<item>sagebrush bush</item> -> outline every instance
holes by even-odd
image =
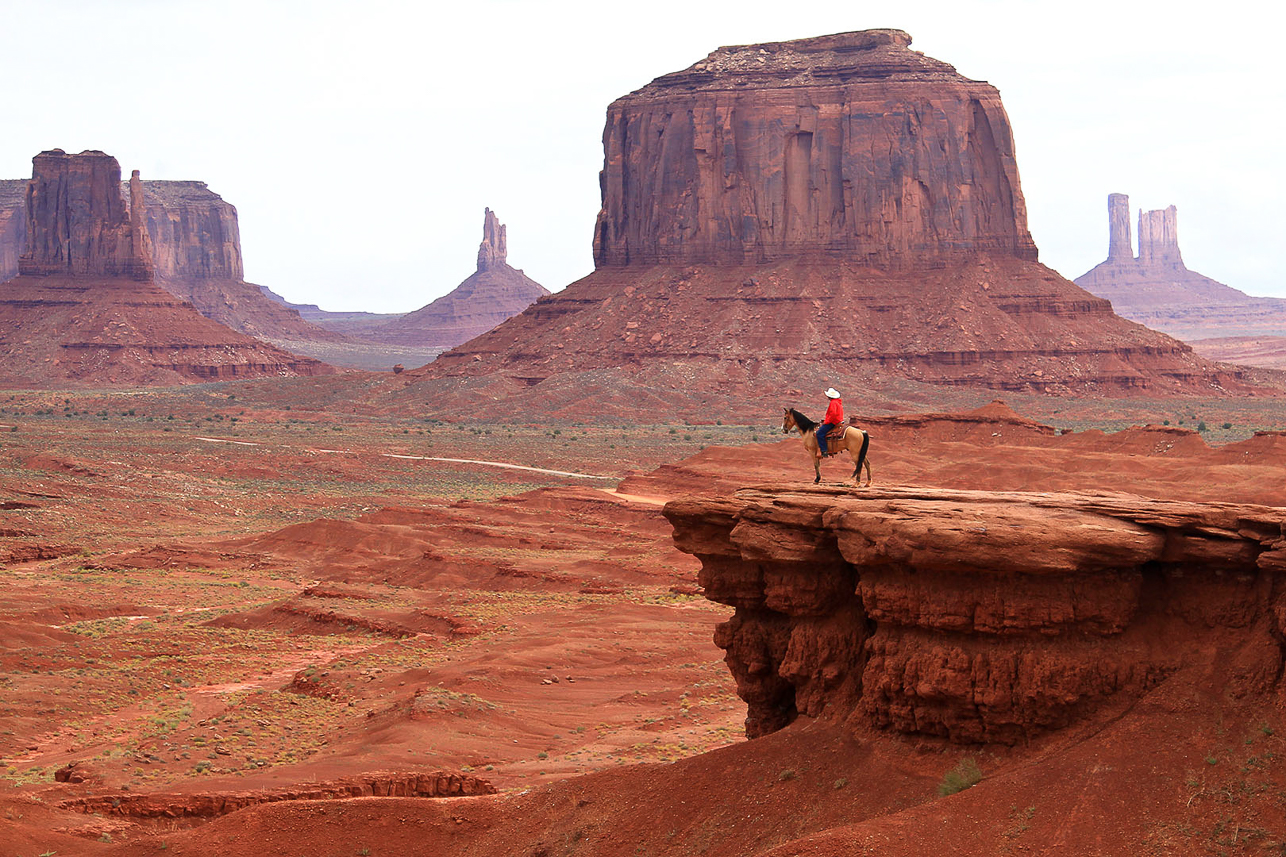
[[[970,757],[964,757],[956,766],[946,773],[938,787],[939,796],[945,796],[957,793],[971,787],[979,782],[983,777],[981,770],[975,760]]]

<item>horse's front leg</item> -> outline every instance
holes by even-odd
[[[816,476],[815,477],[814,484],[819,484],[821,479],[820,474],[820,459],[814,459],[814,463]]]

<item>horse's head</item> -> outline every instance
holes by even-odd
[[[782,427],[782,432],[787,434],[791,431],[797,428],[797,424],[789,408],[784,408],[784,415]]]

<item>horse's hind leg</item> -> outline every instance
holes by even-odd
[[[871,485],[871,470],[867,454],[869,447],[869,434],[863,432],[862,441],[859,451],[855,454],[850,450],[850,454],[854,456],[855,466],[853,477],[854,481],[861,487],[860,472],[864,465],[867,475],[867,486]]]

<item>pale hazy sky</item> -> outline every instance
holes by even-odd
[[[1031,230],[1046,264],[1074,278],[1107,256],[1106,194],[1128,192],[1133,209],[1177,205],[1180,245],[1188,267],[1252,294],[1286,297],[1282,209],[1286,97],[1279,55],[1283,13],[1270,2],[1020,2],[1013,0],[890,2],[745,2],[463,0],[459,3],[309,0],[0,0],[5,42],[0,178],[28,177],[31,157],[42,149],[102,149],[147,179],[200,179],[238,208],[247,277],[293,300],[333,310],[411,311],[447,292],[473,271],[486,205],[508,225],[509,262],[554,291],[589,272],[606,105],[663,74],[687,67],[717,47],[880,27],[906,29],[915,48],[999,88],[1012,124]]]

